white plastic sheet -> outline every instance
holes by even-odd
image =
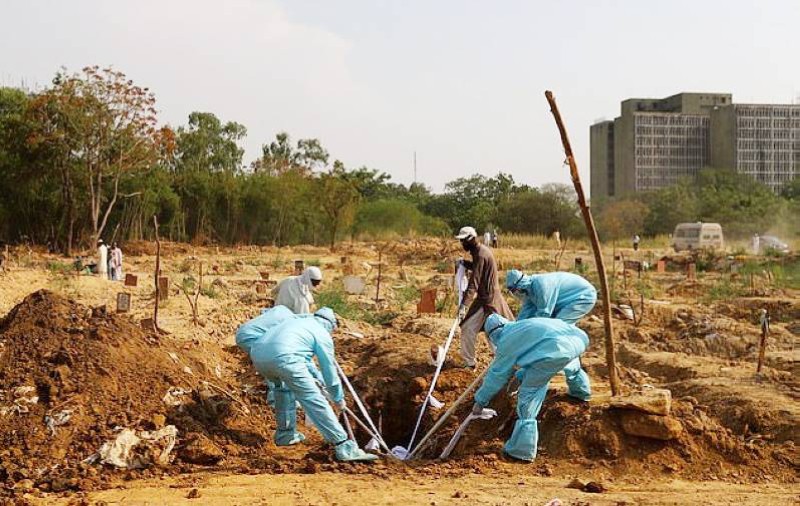
[[[165,465],[169,463],[169,455],[174,447],[178,431],[174,425],[168,425],[157,431],[143,431],[139,433],[127,428],[122,429],[115,439],[105,442],[96,453],[86,460],[93,463],[98,461],[103,464],[125,469],[135,469],[142,468],[154,463],[149,460],[147,451],[144,455],[133,450],[141,444],[152,446],[158,442],[164,440],[162,449],[155,463]]]

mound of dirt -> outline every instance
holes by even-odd
[[[147,333],[128,318],[106,313],[103,307],[91,309],[47,291],[39,291],[28,296],[0,322],[0,479],[9,489],[22,480],[43,490],[91,489],[104,485],[114,467],[89,463],[104,443],[114,440],[127,429],[139,435],[173,425],[177,428],[177,447],[161,460],[146,456],[130,467],[155,467],[180,461],[205,464],[220,462],[223,456],[233,458],[249,454],[264,459],[263,443],[270,437],[272,421],[261,398],[240,400],[236,386],[225,382],[219,373],[220,366],[207,363],[209,354],[199,350],[186,350],[178,343]],[[162,469],[173,471],[186,468],[182,466],[171,465]],[[155,471],[146,469],[133,473],[151,473]]]
[[[797,457],[791,445],[773,445],[750,441],[734,433],[699,406],[685,401],[674,401],[671,415],[665,418],[670,435],[664,440],[654,438],[664,436],[657,431],[652,438],[635,435],[625,426],[636,416],[625,410],[613,409],[601,402],[587,404],[568,398],[560,387],[556,393],[550,392],[539,417],[540,434],[538,464],[564,470],[572,466],[592,468],[601,465],[619,473],[643,475],[675,474],[691,479],[770,480],[791,481],[796,478],[789,463]],[[429,348],[442,340],[442,331],[437,337],[394,332],[381,339],[367,341],[354,339],[337,345],[349,359],[347,369],[376,419],[381,418],[386,444],[406,447],[435,368],[427,362]],[[446,468],[482,469],[484,460],[494,465],[493,455],[501,454],[503,443],[510,435],[516,420],[514,391],[516,387],[513,379],[509,386],[496,397],[490,405],[499,415],[490,421],[478,421],[471,424],[454,450]],[[434,392],[436,398],[446,404],[441,410],[427,408],[417,441],[472,382],[477,373],[458,367],[457,338]],[[422,454],[427,459],[437,458],[471,408],[471,395],[432,439],[432,443]],[[484,347],[479,353],[479,370],[487,365],[489,351]],[[593,368],[590,373],[595,375],[599,372]]]

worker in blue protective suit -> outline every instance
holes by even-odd
[[[506,285],[508,290],[522,301],[522,306],[516,320],[538,317],[547,318],[556,318],[572,324],[576,323],[593,309],[597,299],[597,291],[586,279],[578,275],[566,272],[558,272],[530,275],[525,275],[517,270],[510,270],[506,276]]]
[[[297,315],[290,310],[287,306],[280,305],[272,308],[264,309],[260,315],[248,321],[240,326],[236,333],[236,343],[243,351],[249,355],[252,346],[259,341],[266,338],[269,332],[288,319],[312,316],[307,314]],[[267,401],[270,406],[274,406],[275,398],[275,386],[270,380],[265,380],[267,388]]]
[[[504,452],[512,458],[529,461],[536,457],[538,440],[538,427],[536,419],[546,395],[550,379],[564,369],[568,377],[569,395],[586,400],[591,394],[589,378],[582,369],[570,370],[567,365],[576,361],[588,346],[588,336],[576,326],[557,319],[533,318],[511,322],[497,314],[493,314],[486,321],[484,329],[496,349],[496,353],[481,386],[474,396],[473,414],[479,415],[508,381],[516,368],[520,385],[517,402],[517,419],[510,439],[504,445]]]
[[[275,407],[277,426],[274,441],[279,446],[293,445],[303,441],[306,436],[296,431],[296,402],[299,402],[307,415],[326,441],[334,445],[337,459],[343,461],[361,461],[374,460],[378,457],[365,452],[358,447],[355,441],[350,440],[320,388],[319,381],[323,384],[331,400],[342,410],[346,406],[343,389],[336,368],[333,340],[330,333],[336,328],[336,316],[330,308],[323,307],[311,317],[288,319],[269,332],[266,337],[253,345],[250,352],[252,362],[260,374],[277,385]],[[319,369],[312,363],[315,356],[319,364]]]
[[[263,310],[260,315],[248,321],[240,326],[236,333],[236,343],[239,348],[249,355],[251,347],[260,340],[266,337],[268,332],[286,320],[299,316],[294,314],[288,307],[280,305],[272,308],[268,308]]]

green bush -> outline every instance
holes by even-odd
[[[394,290],[395,299],[399,307],[401,308],[405,307],[408,303],[418,301],[420,296],[420,291],[417,287],[410,285],[405,285],[405,286],[398,288]]]
[[[55,261],[51,261],[47,263],[47,268],[50,272],[54,274],[67,275],[73,273],[75,269],[74,264],[70,263],[61,262]]]
[[[386,238],[412,235],[413,234],[439,236],[449,233],[449,229],[442,220],[425,215],[413,204],[406,201],[394,199],[384,199],[362,203],[357,212],[353,229],[356,236],[363,238],[381,239]]]

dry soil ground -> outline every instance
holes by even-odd
[[[577,405],[563,396],[563,379],[556,379],[540,418],[540,455],[532,465],[509,463],[497,457],[513,420],[513,400],[506,395],[496,401],[499,419],[472,428],[449,461],[426,460],[410,466],[386,460],[374,466],[337,464],[310,428],[308,444],[286,450],[272,445],[273,418],[264,401],[259,379],[232,344],[236,327],[268,303],[255,286],[265,272],[274,280],[291,274],[294,258],[320,265],[326,277],[321,298],[337,305],[346,322],[337,336],[337,350],[343,367],[382,424],[389,444],[404,444],[433,370],[428,363],[428,349],[444,340],[454,310],[449,285],[451,260],[459,254],[452,243],[426,240],[397,243],[344,245],[336,254],[320,248],[198,248],[177,244],[165,245],[161,271],[172,283],[170,296],[160,307],[160,324],[170,334],[161,336],[138,328],[140,319],[152,316],[154,258],[151,244],[128,245],[126,271],[139,276],[136,288],[70,272],[63,259],[37,252],[13,251],[9,269],[0,279],[0,339],[0,407],[13,407],[17,387],[33,386],[40,399],[25,412],[11,411],[0,417],[1,502],[143,504],[409,504],[544,504],[557,496],[566,504],[791,504],[800,501],[797,447],[800,423],[797,347],[800,297],[796,291],[776,288],[770,279],[756,275],[750,293],[729,296],[718,287],[740,282],[721,264],[687,281],[681,258],[673,258],[664,274],[653,270],[622,280],[619,261],[614,282],[616,299],[644,309],[641,323],[615,319],[621,377],[628,391],[652,386],[671,389],[674,401],[672,417],[680,423],[680,434],[668,442],[633,436],[620,429],[620,414],[610,408],[599,311],[581,323],[593,341],[583,360],[597,391],[589,406]],[[166,465],[128,471],[81,463],[121,427],[154,431],[167,423],[178,427],[178,442]],[[556,251],[500,248],[495,252],[502,269],[553,270]],[[437,388],[438,397],[449,405],[472,379],[473,373],[456,368],[457,354],[453,352]],[[760,308],[770,309],[772,324],[764,374],[755,376]],[[205,274],[199,304],[200,325],[193,325],[189,303],[177,286],[197,277],[201,263]],[[417,316],[415,308],[419,289],[436,287],[443,314]],[[346,272],[366,279],[364,295],[345,295],[339,287]],[[565,486],[574,478],[599,483],[607,491],[592,494]],[[559,265],[570,269],[579,255],[593,275],[589,252],[567,250]],[[113,316],[117,292],[132,294],[132,312]],[[456,426],[460,413],[445,428],[427,455],[436,456]],[[68,408],[73,418],[51,432],[43,421]],[[624,251],[625,257],[654,262],[667,251]],[[162,397],[174,386],[187,392],[177,406],[166,406]],[[380,300],[375,302],[378,248],[384,248]],[[426,429],[440,413],[432,412],[423,422]],[[488,349],[482,347],[482,366],[489,362]]]

